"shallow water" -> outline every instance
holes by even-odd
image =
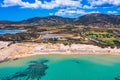
[[[9,62],[0,63],[0,80],[119,80],[120,72],[120,58],[119,56],[101,55],[66,55],[68,56],[62,55],[45,55],[43,56],[36,56],[32,57],[24,58],[21,59],[8,61]]]
[[[18,33],[25,32],[25,30],[0,30],[0,34],[14,34]]]

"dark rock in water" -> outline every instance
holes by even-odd
[[[15,73],[15,74],[11,79],[22,77],[24,77],[28,75],[26,73],[22,73],[19,72]]]
[[[78,64],[81,62],[77,61],[75,62]]]
[[[78,64],[81,63],[77,60],[72,60],[73,62]]]
[[[20,58],[14,58],[16,59],[12,59],[14,60],[18,60]]]
[[[9,58],[5,58],[5,59],[0,61],[0,63],[6,62],[10,60]]]
[[[45,61],[47,60],[43,61],[35,61],[33,64],[29,65],[29,67],[24,71],[28,74],[28,78],[37,79],[35,78],[39,79],[43,76],[45,75],[45,70],[49,67],[43,63],[47,62]]]
[[[120,76],[116,77],[115,76],[115,80],[120,80]]]
[[[32,63],[27,67],[29,68],[27,68],[22,72],[16,72],[12,77],[4,79],[2,80],[18,80],[19,79],[20,80],[21,78],[25,78],[25,80],[30,80],[28,79],[32,80],[33,79],[40,80],[43,75],[44,77],[46,69],[48,69],[48,67],[45,63],[49,61],[47,60],[41,60],[39,61],[33,61],[29,62]]]

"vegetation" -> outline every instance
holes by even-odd
[[[120,48],[120,16],[115,15],[111,15],[96,13],[92,13],[94,14],[88,14],[75,19],[59,17],[57,16],[51,16],[40,18],[42,17],[37,17],[29,19],[20,22],[14,23],[16,22],[8,22],[0,21],[0,28],[3,29],[23,29],[27,30],[27,32],[14,34],[10,34],[0,35],[0,40],[5,41],[20,41],[18,42],[28,41],[40,43],[62,43],[65,45],[70,45],[74,43],[76,44],[80,43],[81,44],[90,44],[99,46],[105,48],[103,47],[107,47],[116,48],[114,47]],[[50,36],[63,36],[63,38],[53,38],[53,37],[46,39],[44,39],[40,38],[47,35]]]
[[[18,33],[16,34],[8,34],[0,35],[0,40],[3,41],[18,41],[20,42],[23,41],[21,42],[26,41],[31,41],[33,39],[38,37],[39,35],[35,33]]]

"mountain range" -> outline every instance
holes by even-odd
[[[120,15],[105,14],[99,13],[90,13],[92,14],[87,14],[79,17],[77,18],[66,18],[58,16],[53,16],[41,17],[37,17],[31,18],[21,21],[17,22],[7,21],[0,21],[0,24],[4,24],[2,25],[7,24],[25,24],[38,25],[45,26],[43,25],[48,26],[52,26],[57,25],[55,26],[59,25],[70,24],[81,25],[90,26],[105,27],[120,27]]]
[[[36,17],[25,20],[24,20],[19,23],[27,24],[31,24],[44,25],[49,25],[47,26],[51,25],[49,26],[56,25],[60,25],[65,24],[72,23],[74,19],[70,18],[65,18],[58,16],[49,16],[45,17]]]

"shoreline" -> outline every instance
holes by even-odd
[[[97,46],[82,44],[73,44],[70,46],[66,45],[68,46],[66,46],[62,44],[55,44],[47,43],[49,44],[39,43],[41,44],[37,43],[29,43],[31,42],[19,43],[12,44],[9,46],[7,45],[11,43],[12,42],[8,42],[0,41],[0,47],[4,47],[5,48],[1,48],[0,51],[0,61],[3,61],[7,59],[12,59],[21,58],[34,56],[47,55],[51,55],[55,54],[58,55],[56,54],[63,55],[67,55],[65,56],[70,55],[107,55],[120,56],[120,49],[114,48],[115,49],[107,48],[101,48]]]

